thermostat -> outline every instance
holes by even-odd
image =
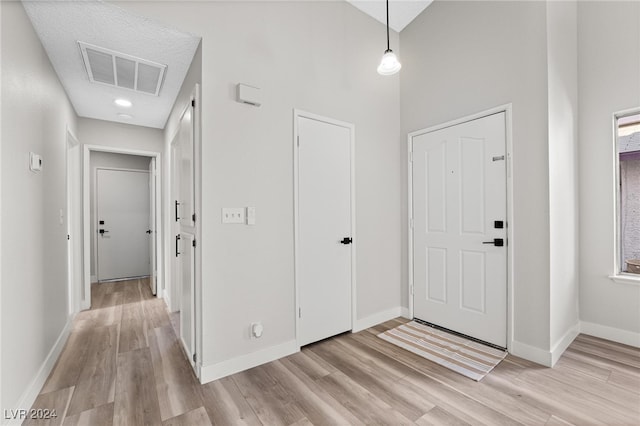
[[[244,103],[258,107],[262,104],[262,100],[261,89],[244,84],[237,84],[237,98],[238,102]]]

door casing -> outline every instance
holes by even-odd
[[[161,164],[162,157],[160,152],[137,150],[111,147],[99,145],[84,145],[82,162],[83,164],[82,182],[83,194],[83,212],[82,216],[83,226],[83,234],[84,292],[82,295],[81,309],[86,310],[91,308],[91,279],[90,272],[91,244],[90,240],[91,232],[90,205],[91,201],[90,190],[90,153],[94,151],[151,157],[156,157],[156,165]],[[162,253],[164,253],[162,244],[163,238],[163,227],[158,227],[157,232],[156,248],[157,258],[157,268],[158,272],[157,283],[158,288],[164,288],[163,259]],[[157,223],[161,223],[160,220],[162,210],[162,168],[156,167],[157,178],[155,214]]]
[[[299,298],[300,291],[299,284],[299,267],[298,263],[299,257],[299,201],[298,196],[299,186],[298,135],[299,137],[298,118],[307,118],[350,129],[350,148],[351,174],[350,178],[351,200],[351,237],[353,241],[351,249],[351,328],[353,331],[356,326],[357,313],[356,270],[356,251],[358,239],[356,233],[356,210],[355,201],[356,197],[355,186],[355,127],[353,124],[307,112],[297,109],[293,109],[293,115],[294,135],[293,139],[294,169],[294,269],[295,309],[294,313],[295,323],[295,334],[297,343],[299,338],[299,311],[300,307]]]
[[[507,230],[507,242],[506,246],[507,252],[507,348],[510,352],[513,342],[513,298],[514,294],[513,285],[514,258],[513,254],[516,243],[513,238],[515,225],[513,218],[513,190],[512,167],[512,104],[507,104],[471,115],[409,133],[407,137],[407,151],[408,171],[407,175],[408,191],[407,227],[408,243],[408,282],[407,291],[409,302],[409,317],[414,319],[414,298],[413,294],[414,280],[413,268],[414,264],[413,217],[413,177],[412,139],[417,136],[457,125],[503,112],[505,113],[506,158],[507,162],[506,166]]]

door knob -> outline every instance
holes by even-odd
[[[147,234],[151,234],[152,233],[152,229],[151,231],[150,229],[146,231]]]
[[[353,238],[346,237],[344,238],[339,242],[342,244],[346,244],[344,245],[351,244],[353,240],[351,239]]]
[[[481,243],[484,244],[492,244],[496,246],[500,247],[504,246],[504,239],[500,238],[494,238],[493,241],[488,241]]]

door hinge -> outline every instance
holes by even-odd
[[[196,247],[196,242],[195,238],[192,242],[192,246],[195,247]]]
[[[194,364],[197,360],[197,355],[195,352],[192,357]]]
[[[298,311],[298,317],[301,318],[301,308],[299,308]]]
[[[191,104],[191,106],[195,108],[196,104],[195,99],[192,99]]]
[[[194,214],[196,213],[192,214],[192,221],[195,222],[196,220],[196,214]]]
[[[298,135],[297,137],[297,145],[299,148],[300,144],[300,139]]]
[[[413,151],[410,151],[409,154],[409,162],[412,163],[413,161]]]
[[[414,286],[412,285],[410,285],[409,292],[410,290],[410,295],[413,296],[414,294]]]
[[[414,219],[412,218],[411,217],[409,221],[410,229],[413,229],[414,227]]]

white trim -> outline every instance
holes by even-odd
[[[414,285],[413,268],[413,230],[411,226],[413,215],[413,184],[412,180],[413,170],[413,150],[412,141],[414,137],[440,130],[496,114],[505,113],[505,128],[506,172],[506,197],[507,203],[506,207],[507,255],[507,348],[510,352],[514,344],[524,345],[514,341],[514,315],[513,311],[514,301],[514,241],[514,215],[512,169],[513,140],[512,135],[512,104],[509,103],[458,119],[409,133],[407,137],[408,155],[408,190],[407,194],[408,206],[408,280],[407,293],[409,298],[407,318],[414,318],[414,297],[411,292]]]
[[[621,273],[617,275],[612,275],[608,277],[613,281],[618,284],[640,285],[640,276],[636,275]]]
[[[261,365],[290,355],[299,352],[299,347],[296,340],[291,340],[284,343],[230,359],[213,364],[207,365],[202,365],[200,373],[200,382],[204,384],[233,374]]]
[[[580,322],[578,322],[571,327],[570,327],[564,335],[557,341],[555,345],[552,345],[552,348],[550,352],[551,358],[551,366],[553,367],[557,362],[565,351],[580,333],[581,325],[580,327]]]
[[[353,327],[352,334],[377,325],[390,320],[403,316],[403,307],[398,306],[390,309],[373,314],[361,319],[356,320]]]
[[[614,281],[618,283],[635,284],[633,279],[626,280],[622,270],[621,253],[621,215],[620,206],[621,208],[620,193],[620,170],[618,146],[618,130],[617,122],[621,118],[633,115],[640,114],[640,108],[634,108],[614,113],[612,117],[612,141],[614,145],[613,172],[614,216],[614,228],[613,237],[614,235],[613,274],[609,277]]]
[[[413,318],[411,314],[410,313],[409,308],[403,307],[401,307],[401,317],[405,318],[406,319],[411,319]]]
[[[520,357],[547,367],[552,367],[552,355],[550,351],[545,350],[514,340],[511,343],[511,348],[509,349],[509,353],[515,356]]]
[[[585,321],[580,321],[580,329],[581,333],[615,342],[640,348],[640,333],[621,329]]]
[[[37,373],[28,386],[20,398],[16,408],[29,410],[31,408],[44,385],[64,347],[71,331],[71,328],[75,315],[70,315],[64,327],[53,346],[46,357]],[[7,424],[20,424],[24,419],[15,421]]]
[[[83,168],[82,178],[83,208],[83,216],[82,214],[83,228],[84,294],[85,296],[81,304],[81,309],[85,310],[90,309],[91,301],[91,287],[92,279],[97,277],[90,275],[91,248],[90,235],[91,237],[90,225],[91,221],[90,214],[91,191],[90,184],[90,156],[91,152],[102,152],[151,157],[156,157],[156,164],[162,164],[162,153],[158,151],[147,151],[134,149],[110,147],[111,146],[85,144],[83,147],[83,156],[82,160]],[[164,253],[164,230],[162,226],[157,229],[157,253]],[[162,255],[158,255],[158,264],[157,286],[162,289],[164,285],[164,275],[161,262]],[[157,185],[162,187],[158,189],[162,194],[163,183],[163,169],[156,167]],[[162,197],[156,197],[156,214],[162,207]]]
[[[298,197],[299,183],[298,138],[299,134],[298,123],[298,118],[306,118],[346,128],[350,130],[350,170],[351,224],[351,236],[352,240],[351,247],[351,297],[352,301],[351,312],[351,329],[353,330],[357,321],[356,260],[357,245],[356,224],[356,189],[355,184],[356,180],[355,173],[355,128],[354,124],[326,117],[311,113],[298,109],[293,109],[293,143],[294,183],[293,187],[294,191],[294,275],[295,309],[294,313],[296,342],[299,337],[299,317],[298,313],[300,308],[299,301],[298,255],[299,239],[299,210]]]
[[[93,283],[97,282],[97,276],[95,275],[91,275],[90,277],[91,283]]]

